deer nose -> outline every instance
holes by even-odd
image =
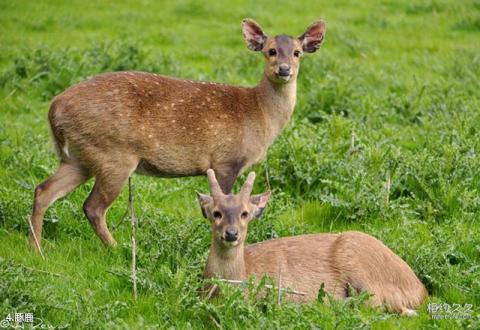
[[[283,63],[279,65],[279,75],[282,76],[289,76],[290,74],[290,66],[288,64],[284,63]]]
[[[227,228],[225,234],[225,240],[229,242],[232,242],[237,240],[238,236],[238,230],[235,228]]]

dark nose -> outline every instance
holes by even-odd
[[[225,240],[231,242],[236,241],[238,237],[238,230],[235,228],[227,228],[225,234]]]
[[[284,63],[283,63],[279,65],[279,75],[282,76],[288,76],[290,73],[290,66],[288,64]]]

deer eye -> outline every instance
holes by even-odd
[[[299,57],[300,55],[300,51],[296,50],[295,50],[293,54],[295,57]]]
[[[247,211],[243,211],[241,214],[241,218],[244,219],[246,219],[248,217],[249,213]]]
[[[277,53],[276,49],[272,48],[268,51],[269,56],[275,56]]]
[[[221,219],[222,217],[222,216],[221,212],[217,211],[214,211],[213,213],[213,217],[216,219]]]

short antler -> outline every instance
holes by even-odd
[[[213,169],[208,169],[207,172],[208,180],[210,187],[212,197],[218,197],[223,195],[223,192],[216,178],[215,173]]]
[[[240,194],[244,195],[245,196],[250,196],[251,193],[253,189],[253,184],[255,180],[256,175],[254,171],[250,172],[244,184],[241,189]]]

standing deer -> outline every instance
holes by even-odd
[[[261,215],[269,199],[269,192],[259,195],[250,196],[256,173],[251,172],[238,195],[225,195],[215,177],[214,171],[210,169],[207,173],[212,196],[197,194],[204,217],[211,219],[212,229],[212,240],[209,254],[203,277],[208,278],[217,277],[228,280],[244,280],[253,273],[259,279],[265,274],[281,280],[281,285],[305,294],[296,298],[290,297],[294,300],[307,301],[316,299],[322,282],[326,291],[338,298],[344,298],[349,295],[349,285],[358,291],[366,291],[373,295],[369,300],[370,305],[384,306],[388,311],[412,315],[426,297],[426,290],[411,268],[403,260],[377,239],[364,233],[353,231],[336,234],[311,234],[270,240],[251,245],[245,246],[249,221]]]
[[[294,38],[284,35],[268,37],[257,23],[248,18],[242,21],[243,35],[249,49],[261,52],[266,60],[262,81],[255,87],[250,88],[181,79],[140,72],[121,72],[102,74],[69,88],[53,99],[49,112],[49,120],[60,163],[56,172],[36,188],[31,219],[30,245],[39,250],[44,214],[51,204],[94,176],[95,184],[83,207],[86,216],[98,236],[106,245],[115,246],[116,242],[107,228],[105,217],[109,207],[117,197],[129,176],[134,172],[161,177],[176,177],[202,175],[209,168],[215,169],[220,185],[224,192],[229,193],[237,176],[246,168],[264,158],[266,151],[288,122],[293,112],[296,100],[296,82],[302,53],[313,53],[319,48],[325,34],[325,24],[321,20],[311,24],[300,37]]]

